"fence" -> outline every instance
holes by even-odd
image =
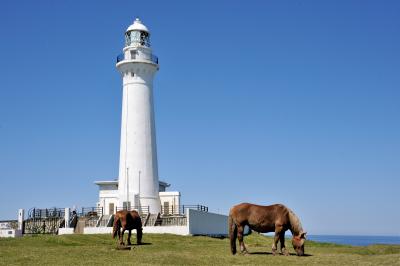
[[[24,221],[23,228],[23,234],[57,234],[60,227],[65,227],[65,208],[57,208],[47,208],[43,209],[37,208],[31,208],[28,212],[28,218]],[[82,221],[84,221],[85,226],[95,226],[100,218],[103,214],[103,207],[83,207],[78,210],[70,211],[70,226],[75,227],[77,222],[77,217],[82,218]]]
[[[208,207],[203,205],[178,205],[174,206],[161,206],[161,213],[163,216],[174,215],[184,215],[187,213],[185,213],[187,209],[194,209],[199,211],[208,212]]]
[[[161,226],[183,226],[187,225],[187,217],[185,216],[173,216],[167,217],[169,216],[164,216],[160,219],[162,219]]]
[[[103,215],[103,207],[82,207],[77,213],[78,217],[99,217]]]
[[[150,213],[150,207],[148,206],[133,206],[129,207],[116,207],[116,211],[125,210],[131,211],[133,210],[137,211],[140,215],[146,215]]]
[[[28,218],[33,219],[47,218],[48,217],[57,218],[55,217],[61,218],[65,217],[65,209],[63,208],[59,208],[53,207],[55,208],[38,209],[40,208],[31,208],[28,212]]]

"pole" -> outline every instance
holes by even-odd
[[[128,211],[130,209],[129,196],[129,166],[127,169],[127,174],[126,172],[127,177],[126,181],[127,179],[126,185],[127,183],[127,205],[126,203]]]

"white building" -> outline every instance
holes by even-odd
[[[98,207],[102,207],[105,214],[112,214],[119,208],[135,209],[151,213],[160,213],[162,208],[165,212],[174,212],[173,207],[180,205],[180,192],[165,192],[169,184],[159,181],[158,172],[153,97],[153,79],[159,68],[158,59],[152,52],[150,45],[150,33],[148,28],[137,18],[133,24],[128,27],[125,33],[125,46],[122,54],[118,56],[116,66],[122,77],[123,83],[123,93],[119,172],[118,180],[112,181],[98,181],[94,182],[99,186],[99,198]]]
[[[96,207],[102,207],[105,215],[110,215],[115,213],[118,207],[123,209],[123,205],[122,207],[118,205],[118,181],[117,180],[113,181],[95,181],[95,184],[99,186],[99,200]],[[170,185],[160,180],[159,185],[159,197],[163,212],[163,213],[168,214],[178,213],[180,209],[176,209],[181,205],[180,199],[180,192],[174,191],[165,191]],[[135,208],[134,205],[130,207]]]

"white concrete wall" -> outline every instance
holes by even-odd
[[[0,232],[0,237],[4,238],[11,237],[15,238],[16,237],[22,237],[22,230],[8,229],[1,229]]]
[[[59,228],[58,235],[74,234],[74,228]]]
[[[85,227],[83,233],[86,234],[111,234],[113,230],[113,227]]]
[[[143,228],[143,233],[146,234],[162,234],[169,233],[167,234],[185,235],[189,235],[189,231],[187,226],[146,226],[144,227]],[[84,234],[112,234],[113,228],[111,227],[85,227],[84,230]],[[136,233],[136,229],[131,232]]]
[[[188,214],[189,234],[194,235],[228,235],[228,216],[224,215],[200,211],[191,209],[187,209]]]
[[[143,233],[146,234],[146,233],[165,234],[185,235],[189,235],[189,230],[188,226],[147,226],[143,227]]]

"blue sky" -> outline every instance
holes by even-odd
[[[400,16],[400,3],[395,1],[204,1],[11,1],[1,1],[0,10],[0,219],[16,219],[17,209],[36,207],[94,206],[99,195],[93,181],[115,179],[118,173],[121,105],[121,79],[115,67],[116,57],[123,48],[125,30],[137,15],[150,28],[153,51],[160,58],[160,70],[157,74],[154,85],[159,171],[160,178],[172,184],[171,189],[181,191],[184,204],[205,204],[213,211],[227,213],[231,205],[245,201],[260,204],[284,203],[295,211],[310,234],[343,234],[400,235],[400,194]]]

